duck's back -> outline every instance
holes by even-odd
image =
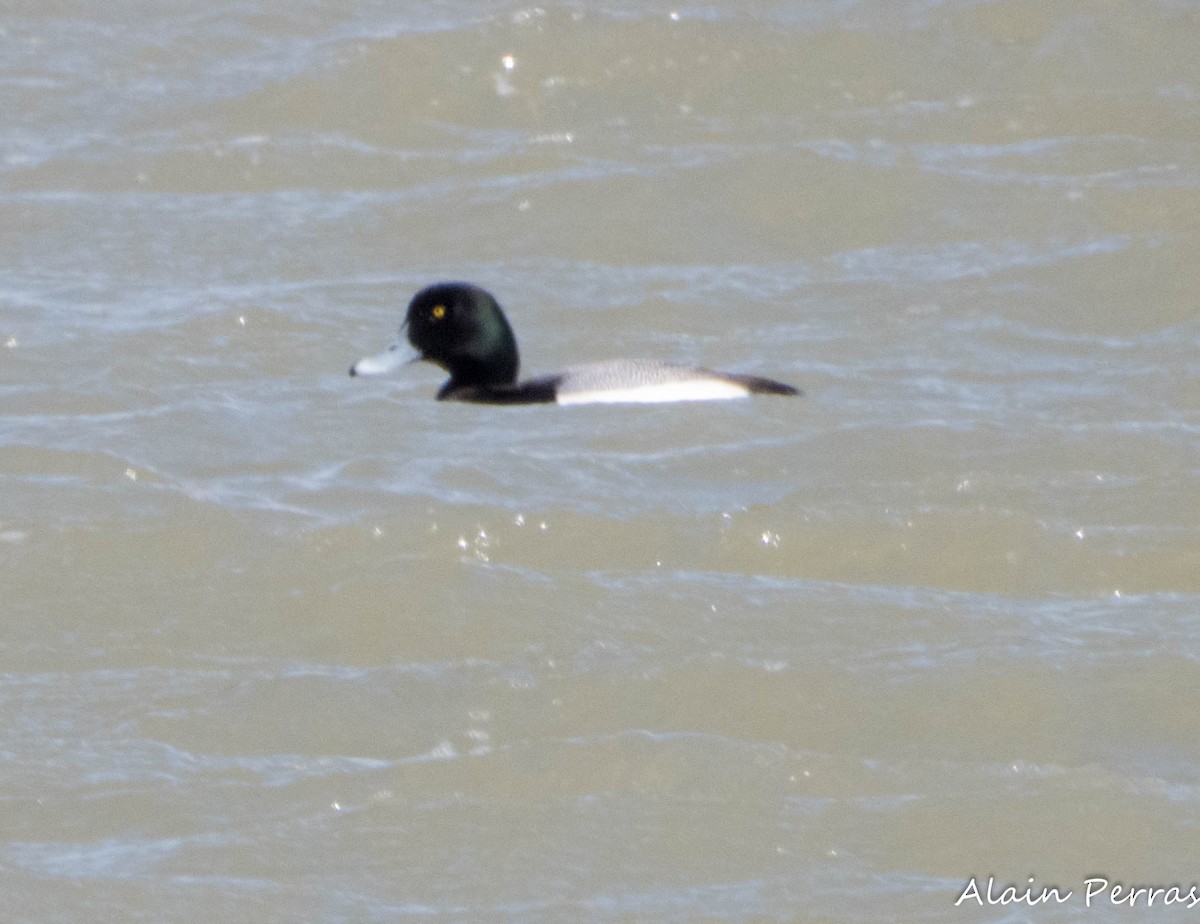
[[[651,360],[632,360],[622,359],[573,366],[554,376],[556,400],[559,404],[610,403],[650,403],[741,398],[753,393],[798,394],[797,389],[774,380],[752,376],[723,373],[702,368]]]

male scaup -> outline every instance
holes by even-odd
[[[800,395],[799,389],[771,379],[723,372],[651,360],[618,360],[573,366],[560,373],[518,382],[518,347],[511,327],[493,295],[469,283],[445,282],[419,290],[410,303],[404,325],[409,342],[419,354],[411,359],[430,361],[450,373],[450,379],[438,390],[437,399],[499,404],[554,403],[561,404],[651,402],[727,399],[757,394]],[[385,373],[410,360],[398,339],[385,353],[362,359],[350,368],[351,377]]]

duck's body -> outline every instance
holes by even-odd
[[[731,399],[756,394],[799,395],[799,389],[771,379],[727,373],[652,360],[617,360],[572,366],[560,373],[518,382],[519,356],[513,331],[496,300],[482,288],[466,283],[440,283],[420,290],[410,303],[405,322],[408,341],[419,352],[416,358],[432,362],[449,372],[451,377],[438,392],[437,399],[500,404],[656,403],[674,401]],[[399,340],[385,353],[358,361],[349,371],[352,376],[387,372],[405,361]]]

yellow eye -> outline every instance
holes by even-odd
[[[433,307],[431,311],[431,317],[435,320],[442,320],[446,314],[446,306],[439,304]]]

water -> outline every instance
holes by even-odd
[[[0,560],[4,582],[0,644],[0,877],[9,921],[788,921],[1131,920],[1181,911],[1084,897],[1086,878],[1164,887],[1195,884],[1200,813],[1200,375],[1196,214],[1200,214],[1200,15],[1191,3],[861,2],[703,7],[361,3],[63,3],[9,3],[0,16]],[[468,278],[496,292],[518,332],[526,374],[627,354],[698,363],[795,382],[806,397],[672,407],[490,408],[437,404],[438,370],[410,365],[385,381],[349,379],[349,363],[389,342],[415,289],[442,278]],[[1074,892],[1065,903],[954,904],[974,876]]]

